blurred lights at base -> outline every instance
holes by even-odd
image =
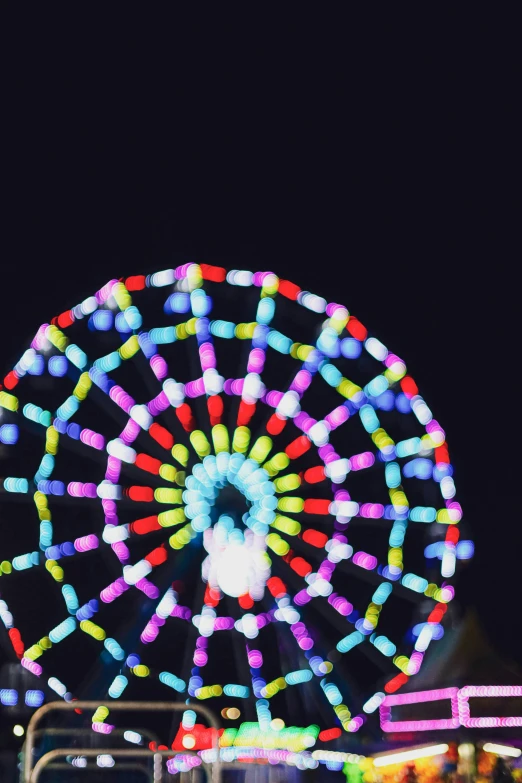
[[[125,740],[134,744],[140,744],[142,741],[142,735],[137,732],[128,730],[124,732],[124,738]]]
[[[97,764],[99,767],[106,768],[113,767],[115,763],[114,758],[109,754],[101,754],[97,756]]]
[[[224,708],[221,712],[222,717],[229,720],[235,720],[239,718],[241,714],[240,710],[234,707],[229,708]]]
[[[489,753],[495,754],[499,756],[507,757],[518,758],[522,755],[522,750],[518,748],[512,746],[508,746],[491,743],[485,743],[483,746],[483,750]]]
[[[66,757],[66,760],[69,761],[69,758],[72,766],[79,768],[86,768],[87,766],[87,758],[83,756],[79,756],[77,757]]]
[[[350,764],[358,764],[365,760],[366,756],[349,753],[323,750],[317,750],[312,752],[312,758],[320,762],[336,761],[349,763]]]
[[[13,728],[13,734],[18,737],[22,737],[23,736],[25,732],[24,728],[20,724],[16,724]]]
[[[473,758],[475,753],[475,746],[471,743],[463,743],[458,746],[458,754],[461,759],[468,760]]]
[[[439,744],[437,745],[427,746],[385,755],[374,758],[374,766],[379,767],[391,765],[422,758],[425,758],[443,754],[447,752],[450,747],[446,744]]]

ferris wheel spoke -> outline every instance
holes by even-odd
[[[134,415],[136,424],[143,423],[143,418],[150,415],[145,406],[138,406],[130,395],[110,378],[109,373],[121,364],[134,356],[139,350],[138,338],[134,335],[125,341],[118,351],[90,362],[84,353],[85,360],[83,364],[84,373],[79,376],[78,383],[72,397],[68,398],[57,411],[58,414],[62,409],[68,418],[81,406],[81,402],[93,393],[94,401],[101,405],[116,421],[121,420],[121,413]],[[121,412],[117,413],[116,406]],[[72,407],[73,400],[77,400]],[[61,350],[60,344],[57,348]]]
[[[254,320],[250,324],[244,323],[237,324],[234,330],[235,335],[240,339],[249,340],[251,344],[243,350],[244,358],[240,363],[239,369],[245,371],[244,378],[226,381],[224,385],[224,391],[240,398],[237,414],[236,427],[248,427],[257,407],[258,401],[263,398],[265,387],[261,379],[266,359],[266,334],[269,330],[268,325],[272,319],[275,311],[275,300],[270,285],[275,276],[271,273],[267,272],[254,275],[247,283],[260,287],[260,295]],[[227,276],[227,280],[235,284],[240,280],[243,273],[233,269]],[[269,285],[264,284],[268,279]],[[252,433],[248,430],[250,438]]]
[[[209,640],[217,629],[218,618],[216,610],[223,596],[219,596],[211,605],[207,601],[208,587],[199,613],[192,616],[192,625],[197,628],[198,634],[193,645],[192,660],[195,668],[191,669],[192,676],[189,681],[189,695],[197,698],[202,696],[202,692],[207,688],[207,697],[222,695],[223,689],[219,683],[205,684],[201,671],[205,669],[209,659],[208,648]]]
[[[378,639],[379,647],[374,650],[370,644],[370,649],[365,645],[363,645],[363,653],[381,668],[384,672],[388,672],[390,669],[383,664],[381,656],[387,654],[381,651],[385,649],[388,650],[392,649],[395,650],[395,646],[385,637],[380,635]],[[319,611],[317,601],[315,601],[313,596],[309,593],[310,597],[306,602],[306,606],[311,605],[314,610]],[[343,633],[346,629],[346,627],[340,618],[336,616],[334,625]],[[290,578],[295,585],[296,581],[294,574],[286,577]],[[316,593],[315,598],[323,597],[327,597],[327,594],[324,595]],[[332,603],[329,599],[327,604],[331,604],[332,608],[335,608],[335,599]],[[359,631],[360,642],[364,638]],[[328,608],[328,613],[333,616],[332,611]],[[390,585],[388,583],[381,581],[381,584]],[[357,636],[357,633],[351,633],[353,637]],[[375,592],[374,599],[377,600],[376,596],[378,591]],[[335,594],[337,602],[340,597]],[[376,624],[372,627],[371,625],[372,630],[376,628]],[[346,649],[352,649],[349,645]],[[351,639],[348,645],[352,644]],[[386,600],[387,595],[383,598]],[[346,603],[351,606],[349,602]],[[342,599],[346,602],[346,599]]]
[[[251,682],[251,675],[248,663],[248,649],[246,656],[244,647],[240,638],[239,634],[235,633],[232,636],[232,645],[235,664],[239,677],[241,683]],[[245,701],[245,706],[244,710],[246,719],[250,721],[254,720],[256,715],[253,700],[250,698]],[[226,595],[225,605],[230,616],[232,617],[233,611],[232,599]]]
[[[296,622],[292,619],[285,617],[286,622],[291,624],[291,628],[297,644],[301,649],[306,649],[311,652],[314,646],[314,643],[307,630],[305,624],[301,621]],[[342,701],[342,695],[338,688],[330,681],[323,676],[325,674],[329,675],[334,668],[330,662],[327,667],[324,663],[319,666],[326,666],[325,671],[315,671],[310,659],[309,664],[310,668],[316,676],[322,676],[320,684],[325,696],[338,715],[334,705],[339,704],[339,702],[333,702],[328,695],[332,687],[339,696]],[[292,607],[294,615],[299,617],[299,613],[296,611],[291,598],[288,595],[284,597],[285,602],[285,608],[288,606]],[[283,605],[280,597],[275,599],[280,611]],[[346,722],[340,718],[344,729],[349,730]],[[345,711],[350,714],[346,707],[344,706]],[[283,615],[285,613],[283,608]]]
[[[339,614],[329,603],[318,602],[318,597],[310,601],[306,604],[306,608],[319,618],[324,618],[326,615],[331,623],[344,638],[347,636],[347,631],[350,632],[350,623]],[[363,642],[358,644],[358,649],[374,664],[386,675],[390,673],[390,666],[385,665],[386,660],[369,644]],[[359,693],[360,689],[355,682],[348,670],[345,668],[343,669],[345,681],[348,682],[354,694],[359,698]],[[292,584],[295,590],[299,590],[298,582],[295,575],[286,573],[286,577]],[[331,649],[328,654],[328,657],[333,654],[337,656],[336,649]],[[316,627],[314,627],[314,633],[320,633]],[[323,649],[327,649],[328,645],[323,645]]]
[[[177,509],[173,509],[137,519],[130,523],[120,524],[107,524],[103,532],[102,537],[104,542],[112,545],[120,541],[124,541],[129,538],[146,536],[153,533],[183,524],[186,520],[182,508]]]
[[[196,320],[196,332],[198,363],[202,376],[185,388],[185,393],[192,397],[201,391],[206,395],[209,423],[212,427],[212,418],[211,407],[208,403],[211,395],[218,395],[222,392],[224,379],[218,374],[217,363],[212,334],[210,328],[210,323],[207,317],[211,312],[213,303],[211,298],[206,293],[202,286],[190,294],[192,315]]]
[[[61,450],[62,447],[71,452],[79,456],[84,457],[99,465],[104,463],[104,454],[102,450],[105,444],[105,440],[101,434],[93,431],[88,428],[83,428],[79,425],[74,423],[74,430],[69,425],[69,431],[59,432],[60,438],[59,442]],[[29,433],[48,438],[47,437],[48,430],[50,426],[56,427],[58,423],[58,419],[52,419],[49,413],[49,425],[43,425],[36,422],[25,414],[18,419],[21,427]],[[24,406],[24,410],[28,408],[39,410],[38,406],[31,404]]]
[[[183,660],[180,671],[183,680],[189,683],[191,674],[193,653],[196,647],[196,641],[199,635],[198,630],[192,621],[188,627],[187,638],[184,649]],[[195,617],[198,613],[201,614],[201,611],[204,606],[204,599],[205,585],[201,579],[194,591],[190,609],[191,613],[191,617]],[[187,703],[190,703],[190,694],[187,695]]]
[[[320,699],[317,689],[300,689],[296,692],[291,688],[285,688],[284,693],[287,705],[287,709],[292,716],[292,721],[294,725],[299,725],[300,721],[302,720],[298,705],[299,699],[305,708],[308,700],[313,706],[313,711],[321,715],[326,725],[331,719],[330,714],[325,705],[322,692]],[[279,649],[284,651],[285,655],[285,665],[282,669],[282,672],[285,677],[292,671],[295,665],[295,648],[290,642],[289,637],[282,632],[281,623],[275,622],[273,626],[277,637]],[[309,670],[308,663],[302,650],[298,655],[301,668],[307,671]],[[270,609],[265,595],[262,602],[266,610]]]
[[[161,627],[167,622],[169,617],[176,617],[188,620],[186,608],[178,605],[178,596],[171,586],[161,597],[156,605],[153,613],[140,634],[140,641],[145,644],[153,643],[157,638],[161,631]]]
[[[343,561],[339,565],[340,571],[355,576],[364,580],[373,585],[377,585],[386,582],[379,574],[372,570],[368,570],[362,567],[360,567],[349,561]],[[393,585],[394,594],[416,605],[426,600],[426,596],[413,590],[405,588],[400,582],[394,582]]]

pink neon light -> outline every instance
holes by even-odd
[[[440,730],[458,728],[459,724],[458,688],[453,688],[438,689],[408,693],[387,695],[380,706],[381,727],[385,732],[400,732],[423,731]],[[395,705],[411,704],[438,701],[450,698],[452,717],[447,719],[395,721],[391,721],[391,707]]]
[[[463,725],[468,728],[491,728],[514,727],[522,726],[522,717],[483,717],[479,718],[470,718]]]
[[[522,726],[522,716],[512,717],[500,717],[493,716],[473,718],[470,715],[469,697],[501,697],[505,698],[522,696],[522,686],[466,686],[459,691],[458,698],[460,724],[467,728],[493,728]]]
[[[398,732],[427,731],[457,728],[461,726],[468,728],[491,728],[514,727],[522,726],[522,716],[493,716],[472,718],[470,713],[469,698],[500,697],[509,698],[522,696],[522,686],[466,686],[461,689],[453,688],[438,689],[401,694],[387,695],[380,706],[381,728],[387,732]],[[452,719],[395,721],[391,720],[391,706],[437,701],[450,698]]]
[[[454,729],[458,728],[460,724],[458,718],[433,720],[390,721],[382,719],[382,712],[381,715],[381,727],[384,732],[405,732],[426,731]]]
[[[522,686],[464,686],[459,693],[459,697],[513,697],[522,696]]]
[[[381,706],[392,706],[404,704],[420,703],[455,698],[460,690],[455,687],[449,688],[437,689],[408,693],[387,695],[383,701]]]

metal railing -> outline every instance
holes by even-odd
[[[97,734],[90,728],[48,728],[46,729],[38,729],[34,731],[33,735],[35,739],[43,735],[48,736],[88,736],[105,739],[104,735]],[[159,744],[159,738],[155,733],[147,729],[137,728],[131,730],[140,734],[150,741]],[[114,728],[111,732],[110,737],[123,736],[128,729],[124,729]]]
[[[54,759],[70,754],[71,749],[58,749],[47,753],[38,761],[33,770],[33,757],[37,727],[40,722],[48,713],[70,711],[80,709],[95,709],[100,705],[99,701],[50,702],[36,710],[29,721],[24,749],[23,778],[24,783],[36,783],[42,769]],[[187,704],[183,702],[122,701],[111,703],[111,709],[120,711],[151,712],[184,712],[187,708]],[[220,726],[215,714],[207,707],[198,703],[189,705],[191,709],[205,717],[212,728],[216,730],[213,735],[213,749],[215,753],[215,759],[211,768],[211,777],[212,783],[221,783],[221,766],[219,748],[219,737],[218,732]],[[154,755],[169,756],[174,755],[173,751],[153,751],[142,749],[132,749],[104,750],[90,748],[88,753],[84,751],[82,755],[99,755],[107,753],[113,756],[130,757],[154,757]],[[40,764],[46,759],[45,764]]]
[[[127,764],[123,763],[115,767],[104,768],[104,771],[114,771],[119,772],[132,771],[142,773],[147,783],[151,783],[150,771],[147,767],[141,764]],[[61,772],[68,772],[81,770],[83,768],[76,768],[70,764],[66,763],[51,763],[47,765],[46,770],[49,770]],[[88,772],[91,770],[86,767],[86,771]]]
[[[82,736],[98,739],[106,739],[104,735],[95,734],[91,728],[49,728],[45,729],[36,729],[33,733],[35,740],[41,736],[50,737],[69,737],[74,738]],[[152,780],[150,776],[148,767],[138,764],[118,764],[117,768],[108,767],[103,769],[118,771],[133,770],[144,773],[148,782]],[[66,772],[75,770],[74,766],[69,763],[49,763],[45,769]],[[144,728],[132,729],[137,732],[148,741],[159,744],[159,737],[153,732]],[[116,737],[123,737],[128,729],[114,728],[111,732],[111,738]],[[69,748],[70,754],[79,754],[79,749],[72,746]],[[83,769],[79,767],[76,769]]]
[[[140,758],[155,759],[158,757],[171,757],[176,754],[172,750],[154,751],[136,748],[134,749],[118,749],[104,748],[98,749],[86,748],[76,749],[76,752],[80,755],[86,757],[96,757],[99,755],[108,755],[118,758]],[[63,758],[70,754],[71,748],[64,749],[62,748],[50,751],[43,755],[37,762],[28,779],[28,783],[38,783],[38,782],[43,771],[50,766],[53,761],[59,758]],[[215,774],[216,765],[212,766],[204,762],[200,765],[205,769],[207,780],[216,783],[220,783],[222,777],[216,778]],[[113,770],[117,771],[118,768],[109,767],[101,769],[98,771]],[[66,765],[70,770],[72,765]]]
[[[240,771],[247,773],[255,770],[256,774],[255,779],[267,783],[275,783],[286,779],[287,767],[283,762],[255,767],[236,761],[234,762],[222,762],[222,769]],[[88,773],[92,768],[75,767],[70,764],[52,763],[54,759],[64,757],[69,754],[71,749],[57,749],[44,754],[35,766],[30,779],[31,783],[38,783],[42,773],[47,770],[59,770],[65,772],[77,772],[85,769]],[[103,748],[97,749],[87,749],[79,748],[74,751],[79,755],[86,757],[92,757],[104,754],[123,757],[155,758],[159,756],[173,756],[172,751],[148,751],[144,749],[125,749],[115,750]],[[142,772],[150,783],[156,783],[163,780],[163,769],[159,779],[146,767],[139,764],[127,764],[123,763],[113,767],[102,767],[97,772],[121,772],[126,770]],[[201,766],[196,767],[189,771],[180,774],[180,781],[194,781],[195,777],[200,780],[199,773],[202,768],[205,772],[206,780],[210,782],[212,773],[210,764],[202,762]],[[282,770],[282,774],[274,775],[277,770]],[[189,751],[187,755],[195,755]]]

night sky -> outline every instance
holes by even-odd
[[[517,244],[513,240],[521,202],[512,171],[512,99],[507,81],[490,75],[487,58],[449,61],[419,47],[413,60],[397,53],[392,67],[378,68],[368,55],[354,67],[341,44],[323,50],[297,43],[295,59],[284,57],[281,39],[276,52],[256,42],[246,76],[243,59],[251,41],[241,41],[238,54],[204,48],[213,35],[207,29],[188,60],[175,50],[178,37],[152,56],[136,37],[125,42],[121,58],[102,47],[107,62],[83,42],[68,41],[63,50],[33,47],[36,30],[13,56],[3,108],[2,188],[0,362],[10,370],[39,324],[78,302],[112,277],[151,272],[186,261],[204,261],[232,268],[269,269],[332,301],[340,301],[404,361],[448,437],[458,495],[477,547],[474,563],[464,569],[457,593],[459,603],[476,607],[492,644],[504,657],[522,663],[520,545],[519,300]],[[511,65],[508,47],[502,55],[507,74]],[[78,43],[80,55],[69,60]]]

